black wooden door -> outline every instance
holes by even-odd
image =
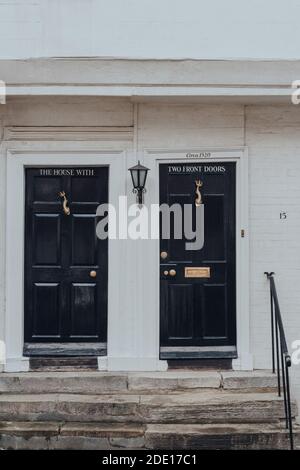
[[[193,229],[195,229],[196,210],[200,210],[196,192],[198,182],[204,218],[204,243],[203,248],[191,251],[186,248],[187,238],[175,239],[172,230],[170,239],[163,239],[161,230],[160,253],[160,310],[160,352],[161,358],[189,358],[236,357],[236,295],[235,240],[236,236],[235,207],[236,184],[235,177],[235,163],[214,163],[210,164],[194,163],[160,164],[160,203],[171,205],[177,203],[182,207],[186,204],[192,204]]]
[[[107,268],[108,246],[107,240],[99,240],[96,236],[96,210],[99,203],[108,203],[108,167],[98,167],[88,168],[77,167],[73,168],[26,168],[26,205],[25,238],[25,343],[48,342],[107,342]],[[65,192],[66,204],[64,211],[64,198],[61,192]],[[69,208],[70,214],[65,213]]]

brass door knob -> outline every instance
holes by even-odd
[[[168,276],[169,272],[168,270],[165,270],[163,274],[166,276]]]
[[[171,269],[169,272],[169,275],[173,277],[176,275],[176,270],[175,269]]]
[[[168,253],[166,251],[162,251],[160,254],[161,259],[166,259],[168,257]]]
[[[93,270],[91,271],[90,271],[89,275],[91,276],[89,277],[96,278],[97,274],[98,273],[94,270]]]

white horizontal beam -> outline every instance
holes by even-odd
[[[162,87],[156,86],[149,86],[145,87],[141,86],[85,86],[55,85],[33,86],[28,85],[24,86],[7,86],[6,91],[7,95],[77,95],[104,96],[124,96],[128,97],[137,96],[290,96],[292,91],[291,87],[287,88],[261,87],[227,87],[177,86]]]
[[[0,60],[0,80],[6,83],[8,96],[52,96],[56,95],[125,97],[136,101],[160,99],[188,101],[225,100],[244,102],[282,102],[289,103],[292,92],[292,83],[296,80],[300,80],[300,60],[292,61],[273,61],[225,60],[205,61],[197,60],[128,60],[89,58],[57,59],[53,58],[41,59],[31,60]]]
[[[134,99],[153,98],[240,98],[244,99],[259,98],[269,98],[290,100],[293,90],[291,87],[214,87],[190,86],[150,86],[146,87],[140,86],[94,86],[50,85],[36,86],[24,85],[22,86],[6,86],[6,92],[7,96],[56,96],[60,95],[69,96],[97,96],[120,97],[126,97]]]

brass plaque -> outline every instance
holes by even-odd
[[[210,278],[211,272],[210,274],[211,268],[209,267],[185,267],[185,278]]]

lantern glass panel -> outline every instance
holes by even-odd
[[[138,172],[139,174],[138,170],[132,169],[131,171],[131,175],[134,188],[138,188],[139,186],[139,177]]]
[[[149,170],[145,169],[142,169],[144,170],[140,170],[140,176],[139,174],[140,178],[138,179],[140,179],[139,184],[140,182],[140,187],[142,188],[146,187],[145,186],[147,175],[147,171]]]

